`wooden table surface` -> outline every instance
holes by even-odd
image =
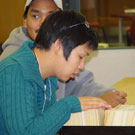
[[[128,78],[124,78],[112,86],[110,87],[114,88],[118,89],[118,90],[126,92],[128,96],[127,95],[127,100],[126,104],[135,105],[135,77],[126,77]]]

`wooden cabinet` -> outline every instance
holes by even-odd
[[[16,27],[22,25],[23,21],[23,14],[24,8],[23,10],[24,6],[25,0],[0,0],[0,43],[3,43],[7,38],[11,30]]]
[[[97,4],[97,0],[80,0],[80,10],[82,14],[86,16],[86,19],[90,22],[97,21],[98,19],[98,15]]]
[[[116,18],[112,17],[112,14],[115,13],[119,13],[124,11],[124,9],[129,8],[135,8],[135,0],[80,0],[80,5],[81,11],[86,17],[89,22],[98,21],[101,25],[106,26],[114,26],[118,25],[118,18]],[[130,21],[126,19],[124,19],[123,24],[125,25],[129,25]]]

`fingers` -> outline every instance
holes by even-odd
[[[120,91],[120,96],[123,98],[127,97],[127,93],[123,92]]]
[[[115,101],[119,103],[117,104],[123,104],[127,101],[126,98],[127,94],[124,92],[118,91],[113,92],[116,94],[115,99],[117,100]]]
[[[89,105],[84,109],[83,108],[83,112],[85,110],[92,109],[100,109],[98,108],[105,109],[111,109],[112,108],[109,104],[109,106],[101,103],[99,104],[93,104]]]
[[[122,98],[120,102],[122,103],[120,104],[122,104],[126,103],[127,99],[126,98]]]
[[[123,104],[127,101],[125,97],[120,97],[120,95],[117,99],[119,102],[119,104]]]
[[[81,107],[83,111],[90,109],[102,108],[105,109],[111,109],[111,106],[105,101],[99,98],[93,97],[78,97],[79,101],[80,101]]]
[[[127,93],[120,91],[116,91],[114,92],[117,96],[118,95],[123,98],[127,97]]]
[[[126,102],[126,98],[127,94],[124,92],[118,91],[114,90],[116,91],[113,90],[112,91],[108,91],[108,92],[102,95],[101,96],[102,100],[103,99],[113,107],[114,107],[120,104],[124,104]]]
[[[111,108],[111,106],[105,103],[98,102],[96,103],[88,103],[88,105],[94,109],[99,108],[106,109],[104,108],[109,109]]]

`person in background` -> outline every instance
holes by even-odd
[[[17,51],[6,58],[0,62],[0,97],[0,132],[5,135],[52,135],[56,134],[59,130],[70,117],[71,113],[83,111],[90,109],[96,108],[111,109],[110,105],[102,99],[94,97],[86,97],[68,96],[56,102],[56,94],[55,92],[58,86],[56,78],[64,82],[72,78],[74,79],[77,74],[84,68],[84,61],[86,57],[91,53],[91,51],[97,48],[97,40],[95,35],[91,28],[89,27],[88,23],[82,15],[73,11],[65,11],[60,10],[48,16],[43,23],[39,31],[36,39],[34,43],[31,41],[25,41],[21,47]]]
[[[21,47],[22,43],[27,40],[31,40],[34,41],[36,37],[40,27],[45,18],[50,14],[59,10],[58,6],[56,4],[53,0],[27,0],[25,5],[24,12],[24,25],[14,29],[10,34],[9,37],[2,46],[3,50],[4,50],[0,57],[0,61],[12,53],[16,50]],[[95,82],[94,83],[94,78],[93,73],[87,70],[83,70],[76,78],[63,83],[64,82],[59,81],[59,88],[56,92],[57,96],[57,100],[61,99],[61,98],[73,95],[80,96],[91,96],[100,97],[109,103],[113,107],[114,107],[120,104],[124,104],[126,101],[126,93],[110,88],[107,88],[104,86]]]

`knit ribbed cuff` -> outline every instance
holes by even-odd
[[[80,112],[81,112],[81,107],[80,102],[77,96],[69,96],[63,99],[65,100],[65,101],[71,109],[71,113]]]

